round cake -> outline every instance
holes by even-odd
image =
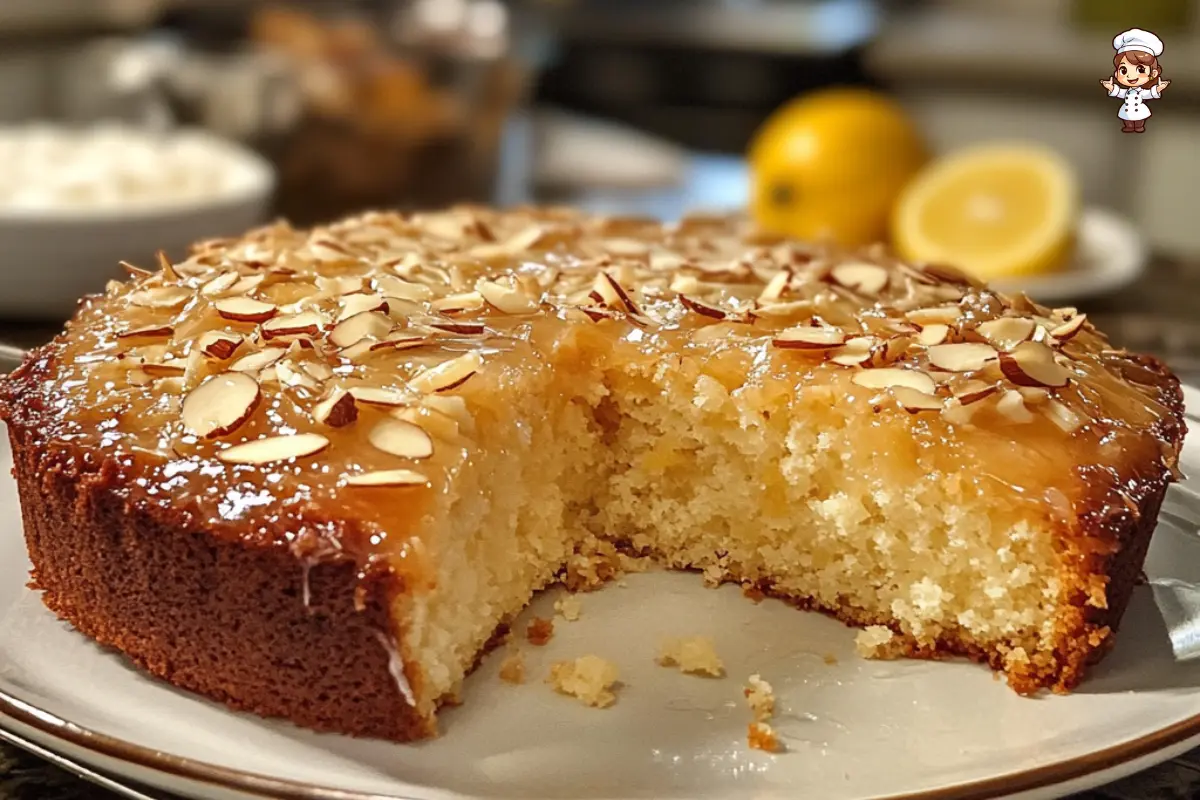
[[[304,232],[282,224],[195,245],[186,260],[140,269],[84,302],[64,332],[0,383],[0,410],[10,432],[34,587],[59,617],[163,680],[239,709],[329,731],[407,741],[436,734],[437,707],[455,697],[467,675],[537,591],[560,581],[577,590],[596,588],[636,563],[699,571],[711,583],[731,581],[863,627],[862,648],[878,656],[969,657],[1003,673],[1016,692],[1070,691],[1108,648],[1137,579],[1184,434],[1180,384],[1158,361],[1113,348],[1082,314],[1004,295],[947,266],[901,264],[881,249],[847,253],[766,236],[741,218],[692,216],[672,225],[541,207],[502,211],[462,207],[421,214],[372,213]]]

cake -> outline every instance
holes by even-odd
[[[405,741],[436,735],[438,706],[455,699],[465,678],[537,591],[560,581],[573,591],[596,587],[649,560],[777,598],[888,634],[888,650],[917,658],[965,657],[990,665],[1019,693],[1071,690],[1109,647],[1137,579],[1184,434],[1179,382],[1158,361],[1113,348],[1082,314],[1004,295],[947,266],[900,264],[879,247],[850,253],[766,236],[741,217],[691,216],[672,224],[546,208],[454,208],[413,215],[370,213],[307,231],[281,224],[195,245],[185,260],[141,268],[84,301],[64,332],[0,383],[0,409],[9,429],[34,586],[55,614],[155,676],[229,706],[320,730]]]

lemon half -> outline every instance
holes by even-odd
[[[1079,187],[1070,165],[1054,151],[1033,144],[994,144],[969,148],[935,161],[919,173],[899,196],[892,218],[892,241],[900,256],[911,261],[952,264],[986,280],[1051,272],[1064,265],[1072,250],[1079,207]]]

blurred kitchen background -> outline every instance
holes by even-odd
[[[178,248],[189,238],[236,233],[251,220],[282,215],[301,225],[370,207],[428,207],[466,200],[507,204],[529,201],[564,202],[604,211],[676,217],[686,208],[744,209],[750,193],[745,153],[762,122],[795,97],[833,87],[865,86],[897,101],[937,156],[990,140],[1024,139],[1046,144],[1069,162],[1086,209],[1097,211],[1068,268],[1029,288],[1037,300],[1080,307],[1124,345],[1161,354],[1187,376],[1200,377],[1200,0],[477,0],[340,0],[266,3],[249,0],[1,0],[0,5],[0,129],[36,122],[77,127],[116,120],[160,138],[181,127],[197,127],[250,153],[271,172],[260,202],[244,194],[217,211],[197,199],[178,204],[163,196],[161,221],[142,204],[124,214],[116,200],[92,214],[78,204],[66,215],[42,194],[0,207],[0,268],[9,286],[0,293],[0,337],[26,345],[50,336],[72,308],[67,300],[111,278],[119,247],[131,261],[158,245]],[[1122,135],[1115,101],[1097,85],[1111,70],[1113,35],[1133,25],[1155,31],[1166,43],[1162,76],[1173,81],[1142,136]],[[103,159],[121,159],[121,148],[110,142]],[[24,161],[23,151],[0,149],[0,156]],[[76,249],[59,267],[56,247]]]

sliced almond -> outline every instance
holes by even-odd
[[[969,274],[955,267],[944,264],[925,264],[920,268],[926,275],[941,283],[964,286],[981,286],[980,282]]]
[[[431,307],[436,310],[448,314],[477,310],[483,307],[485,298],[477,291],[467,292],[447,295],[432,301]]]
[[[978,402],[1000,390],[996,384],[977,380],[969,380],[955,390],[953,395],[964,405],[969,405]]]
[[[940,370],[952,372],[971,372],[980,370],[990,361],[997,357],[997,350],[989,344],[973,342],[945,344],[932,346],[927,349],[927,356],[931,366]]]
[[[908,336],[896,336],[885,339],[873,350],[871,363],[875,366],[886,366],[894,363],[910,351],[915,343],[915,338]]]
[[[413,396],[396,389],[384,387],[377,387],[357,386],[348,390],[355,400],[364,404],[388,408],[407,405],[413,401]]]
[[[376,340],[381,339],[393,329],[393,321],[387,316],[375,311],[364,311],[346,319],[336,325],[329,334],[329,340],[336,346],[340,348],[349,347],[369,337]]]
[[[418,302],[433,299],[433,289],[427,285],[413,282],[389,275],[377,275],[373,279],[376,290],[386,297],[393,297],[412,302]]]
[[[336,296],[344,296],[363,292],[364,278],[360,276],[320,276],[315,277],[315,283],[321,294],[327,297]]]
[[[944,419],[954,425],[963,426],[967,426],[971,424],[975,411],[981,406],[975,405],[968,405],[961,402],[959,398],[953,397],[947,400],[942,411],[942,415]]]
[[[360,362],[371,353],[379,349],[379,341],[371,337],[366,337],[353,344],[348,347],[341,349],[338,354],[341,358],[356,362]]]
[[[1025,317],[1003,317],[994,320],[990,320],[979,324],[975,329],[977,333],[998,349],[1007,351],[1012,349],[1022,342],[1029,340],[1035,329],[1035,321]]]
[[[118,263],[128,274],[135,278],[141,278],[148,277],[153,274],[153,272],[137,266],[123,260]]]
[[[694,313],[713,319],[722,320],[727,317],[727,312],[722,309],[686,295],[680,294],[679,299],[680,303],[686,308]]]
[[[312,337],[319,335],[325,322],[323,316],[315,311],[304,311],[298,313],[273,317],[262,324],[260,330],[263,339],[267,340],[300,335]]]
[[[823,351],[840,347],[846,343],[846,334],[839,329],[824,327],[797,326],[783,330],[776,334],[771,341],[774,346],[784,349],[814,350]]]
[[[277,314],[278,308],[273,304],[246,297],[231,297],[217,300],[213,303],[219,315],[226,319],[243,322],[261,323],[267,321]]]
[[[486,331],[486,327],[483,322],[465,320],[461,321],[451,320],[436,320],[428,323],[428,327],[441,331],[463,336],[474,336],[483,335]]]
[[[1027,407],[1020,393],[1012,390],[1005,390],[996,404],[997,411],[1011,421],[1021,424],[1025,424],[1033,421],[1034,417]]]
[[[854,366],[865,363],[872,358],[873,352],[879,342],[872,337],[856,337],[847,340],[843,346],[834,350],[830,355],[829,361],[844,366]]]
[[[1050,398],[1050,393],[1048,389],[1040,387],[1032,387],[1020,386],[1016,388],[1027,404],[1031,406],[1037,406],[1047,402]]]
[[[776,302],[782,298],[789,285],[792,278],[792,272],[788,269],[782,269],[774,274],[767,283],[759,296],[758,301],[763,304]]]
[[[315,391],[320,388],[316,380],[287,361],[281,360],[275,364],[276,376],[279,382],[285,386],[292,387],[299,387]]]
[[[389,309],[386,297],[380,294],[370,294],[358,292],[344,295],[340,298],[340,310],[336,321],[341,322],[360,313],[371,311],[387,314]]]
[[[129,303],[136,306],[151,308],[175,308],[181,306],[193,297],[192,291],[184,287],[175,286],[154,287],[131,293],[128,297]]]
[[[671,291],[681,294],[692,294],[702,291],[703,284],[695,276],[680,273],[673,276],[669,287]]]
[[[358,418],[358,410],[353,395],[344,389],[336,388],[326,397],[318,402],[313,408],[313,417],[319,423],[336,428],[351,424]]]
[[[163,281],[179,282],[181,279],[178,273],[174,268],[169,258],[164,251],[160,250],[156,252],[156,258],[163,277]]]
[[[259,383],[248,375],[235,372],[215,375],[208,378],[184,398],[181,408],[181,418],[186,429],[197,436],[208,438],[223,436],[233,432],[251,417],[261,398]]]
[[[808,300],[794,300],[796,301],[760,304],[754,307],[750,313],[752,317],[769,318],[775,320],[788,320],[810,315],[813,310],[813,303]]]
[[[488,305],[505,314],[517,315],[530,313],[537,309],[538,305],[533,299],[520,290],[494,281],[480,281],[475,288],[481,294]]]
[[[262,350],[250,353],[242,357],[230,365],[229,369],[234,372],[250,373],[265,369],[271,366],[286,354],[286,348],[278,347],[269,347]]]
[[[145,363],[139,368],[149,376],[156,378],[181,377],[185,374],[186,368],[181,364]]]
[[[477,353],[472,352],[426,370],[409,381],[410,385],[418,391],[429,393],[445,391],[458,387],[475,374],[482,367],[482,357]]]
[[[609,273],[602,271],[597,274],[594,288],[603,298],[610,307],[619,307],[628,312],[635,315],[641,315],[642,311],[632,298],[628,291]]]
[[[240,276],[238,272],[234,271],[227,271],[206,282],[200,289],[200,293],[205,296],[212,297],[218,297],[222,295],[239,280]]]
[[[226,294],[231,296],[236,295],[243,295],[252,291],[266,281],[266,274],[255,274],[240,277],[228,290]]]
[[[886,269],[878,265],[862,262],[852,262],[836,265],[830,272],[830,278],[840,285],[862,294],[873,296],[877,294],[885,288],[889,279],[889,274]]]
[[[306,361],[301,364],[301,368],[309,375],[315,379],[322,382],[331,379],[334,375],[332,368],[324,362],[320,361]]]
[[[163,325],[154,325],[128,330],[117,334],[118,341],[125,345],[134,346],[139,344],[170,339],[174,333],[174,327]]]
[[[918,334],[918,342],[923,345],[928,346],[941,345],[949,335],[951,329],[948,325],[941,323],[933,323],[923,327]]]
[[[310,433],[302,433],[267,437],[236,445],[218,453],[216,458],[226,463],[249,465],[260,465],[274,462],[314,456],[329,447],[329,440],[322,435]]]
[[[1087,318],[1086,314],[1080,314],[1069,319],[1060,325],[1054,327],[1049,330],[1050,335],[1061,341],[1066,341],[1072,338],[1083,328]]]
[[[383,345],[390,346],[397,350],[405,350],[418,348],[429,344],[433,341],[431,337],[423,334],[403,330],[401,331],[396,331],[388,335],[379,345]]]
[[[916,324],[923,326],[934,324],[944,324],[949,325],[955,323],[962,315],[962,309],[956,305],[946,305],[914,309],[907,311],[905,315],[908,320]]]
[[[1008,353],[1001,353],[999,363],[1002,372],[1011,382],[1019,386],[1048,387],[1059,387],[1066,386],[1070,378],[1070,372],[1055,361],[1054,351],[1044,344],[1030,341],[1022,343]]]
[[[903,385],[897,385],[890,389],[900,406],[911,413],[917,413],[921,411],[940,410],[944,407],[942,400],[933,394]]]
[[[426,485],[430,482],[426,476],[416,471],[404,469],[394,469],[368,472],[350,476],[346,480],[346,486],[365,487],[405,487]]]
[[[1051,399],[1042,409],[1044,414],[1058,427],[1066,433],[1071,433],[1081,427],[1084,421],[1082,417],[1063,403],[1057,400]]]
[[[433,441],[423,429],[414,423],[391,417],[386,417],[373,426],[368,435],[369,442],[377,449],[398,457],[417,460],[430,457],[433,453]]]
[[[854,373],[852,381],[856,384],[865,388],[877,390],[888,389],[899,386],[903,386],[932,395],[936,393],[936,385],[929,375],[919,370],[894,367],[885,367],[862,370]]]

